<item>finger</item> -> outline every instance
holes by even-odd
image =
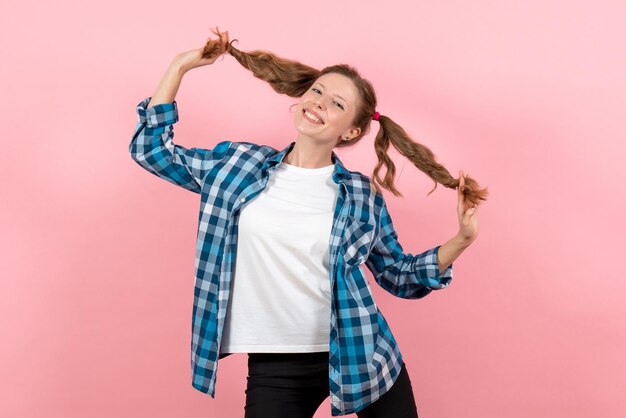
[[[458,204],[462,205],[464,201],[464,192],[463,194],[464,188],[464,182],[462,172],[460,169],[459,174],[459,184],[457,188]]]
[[[459,173],[459,188],[458,186],[459,192],[463,192],[465,187],[465,176],[462,170],[460,170]]]

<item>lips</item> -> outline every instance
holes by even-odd
[[[322,118],[314,111],[310,109],[304,109],[303,112],[303,116],[308,110],[308,112],[313,114],[314,115],[318,118],[320,122],[314,122],[320,124],[324,124],[324,122]]]

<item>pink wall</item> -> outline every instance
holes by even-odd
[[[417,140],[427,144],[454,175],[461,168],[490,189],[490,199],[480,209],[481,232],[477,241],[456,261],[451,287],[414,301],[398,299],[374,285],[375,297],[399,342],[412,380],[420,416],[429,418],[604,417],[626,416],[625,282],[622,273],[626,179],[623,168],[625,151],[626,67],[623,21],[626,3],[617,1],[435,2],[367,2],[350,0],[307,3],[286,1],[219,4],[215,2],[107,2],[99,5],[74,2],[4,2],[0,27],[3,133],[0,311],[0,415],[7,417],[243,417],[246,355],[230,356],[220,364],[215,400],[193,389],[189,367],[195,238],[199,196],[165,182],[142,170],[128,155],[128,145],[136,122],[135,105],[153,92],[170,60],[178,52],[202,46],[214,25],[230,32],[240,50],[265,49],[319,67],[344,61],[355,66],[376,85],[381,113],[396,119]],[[296,100],[280,97],[229,57],[187,74],[177,97],[181,119],[175,128],[175,143],[209,148],[222,139],[255,141],[282,147],[295,136],[289,106]],[[457,233],[456,192],[441,186],[427,198],[433,182],[396,154],[402,198],[385,195],[405,250],[419,252],[445,241]],[[358,145],[338,153],[349,168],[370,174],[375,162],[373,132]],[[328,397],[315,417],[330,417]]]

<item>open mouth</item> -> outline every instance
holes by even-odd
[[[307,119],[310,123],[317,124],[324,124],[324,122],[320,119],[318,118],[314,115],[309,112],[305,109],[303,111],[303,115],[305,119]]]

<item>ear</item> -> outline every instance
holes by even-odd
[[[356,137],[361,133],[361,129],[359,128],[353,128],[346,132],[342,135],[342,140],[348,140],[352,139]]]

